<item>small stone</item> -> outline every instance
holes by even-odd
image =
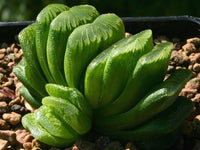
[[[2,59],[6,56],[5,55],[4,53],[0,53],[0,59]]]
[[[7,96],[2,93],[0,93],[0,102],[5,101],[3,102],[7,101],[6,102],[10,100]]]
[[[14,144],[16,143],[16,135],[14,131],[8,130],[0,130],[0,135],[1,139],[6,140],[10,143],[9,144],[13,145]]]
[[[190,99],[194,102],[195,102],[199,103],[200,101],[200,93],[197,93],[194,98]]]
[[[0,67],[6,67],[7,66],[7,62],[4,60],[0,60]]]
[[[30,142],[25,142],[24,144],[23,142],[23,146],[25,150],[32,150],[32,143]]]
[[[0,137],[0,150],[6,150],[8,145],[8,141],[4,140],[3,141]]]
[[[14,83],[10,81],[5,82],[3,85],[2,83],[2,87],[8,87],[12,85]]]
[[[9,102],[9,106],[11,106],[15,104],[21,104],[21,101],[19,97],[16,97],[16,98]]]
[[[185,86],[185,88],[190,89],[200,89],[200,78],[194,78],[190,80],[189,80]]]
[[[6,120],[0,119],[0,129],[2,130],[6,130],[10,129],[10,125],[5,121]]]
[[[196,93],[197,95],[197,89],[193,89],[185,88],[184,89],[183,88],[179,94],[179,96],[184,96],[188,98],[193,98]]]
[[[16,140],[20,143],[22,144],[26,142],[30,142],[29,140],[27,141],[26,136],[29,136],[31,134],[24,129],[19,129],[15,131],[16,135]],[[32,142],[32,137],[31,140]],[[25,140],[26,140],[26,141],[25,142]]]
[[[6,65],[10,68],[14,67],[15,63],[14,62],[10,62]]]
[[[129,37],[133,35],[127,32],[125,33],[125,37]]]
[[[35,139],[32,140],[32,145],[33,149],[37,150],[48,149],[47,147],[49,147],[47,145]]]
[[[200,63],[200,53],[193,53],[189,56],[190,62],[190,64]]]
[[[11,111],[21,114],[24,114],[28,112],[25,108],[25,107],[22,106],[18,104],[13,104],[15,105],[12,105],[10,109],[11,109]]]
[[[193,70],[196,72],[200,72],[200,64],[199,63],[195,63],[193,67]]]
[[[5,48],[1,48],[3,49],[0,49],[0,54],[5,54],[6,53],[6,49]]]
[[[13,51],[16,46],[14,43],[10,46],[11,51],[12,50]]]
[[[177,51],[173,50],[175,51],[172,51],[171,58],[170,59],[170,63],[172,63],[172,66],[174,62],[177,66],[184,66],[189,64],[189,57],[184,53]]]
[[[187,38],[187,43],[191,43],[195,45],[197,47],[199,47],[200,45],[200,38],[196,37],[188,39]]]
[[[0,73],[5,74],[6,74],[6,70],[4,68],[0,67]]]
[[[20,123],[21,119],[21,114],[15,113],[16,112],[12,112],[10,113],[4,113],[2,116],[3,119],[12,125],[16,125]]]
[[[0,102],[0,114],[5,113],[8,111],[8,106],[6,102]]]
[[[14,48],[13,52],[16,53],[18,53],[19,49],[18,48]]]
[[[8,53],[6,54],[13,53],[13,49],[12,51],[11,47],[7,47],[6,52]]]
[[[167,69],[167,73],[172,73],[175,69],[175,67],[171,65],[169,65]]]
[[[14,62],[18,63],[21,59],[22,55],[23,54],[16,53],[14,56]]]
[[[194,53],[198,52],[194,44],[192,43],[188,43],[183,46],[182,47],[183,50],[188,56],[192,53]]]

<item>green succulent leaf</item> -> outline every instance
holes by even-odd
[[[78,138],[78,133],[76,132],[61,119],[63,118],[59,116],[54,109],[50,108],[46,107],[48,106],[43,105],[36,111],[35,116],[36,119],[39,124],[49,133],[54,136],[66,139],[71,139]]]
[[[42,74],[42,71],[37,58],[36,47],[35,39],[36,33],[36,25],[37,27],[36,23],[32,23],[34,24],[29,25],[25,28],[19,33],[18,37],[20,44],[21,47],[23,52],[24,59],[29,62],[28,65],[35,69],[37,69],[39,74]]]
[[[66,48],[67,40],[72,31],[77,27],[83,24],[89,23],[93,22],[93,21],[99,14],[96,9],[92,6],[88,5],[78,5],[80,6],[75,6],[66,11],[64,11],[61,13],[51,22],[48,36],[47,45],[47,58],[49,69],[53,78],[57,84],[63,85],[67,85],[64,74],[64,56]]]
[[[161,136],[169,133],[172,132],[178,128],[184,120],[192,111],[194,106],[191,100],[188,99],[184,97],[178,97],[176,101],[170,107],[153,118],[148,122],[147,122],[140,126],[139,127],[128,130],[121,130],[113,132],[105,133],[111,135],[112,135],[119,138],[120,137],[124,139],[142,141],[140,140],[145,140],[149,138],[149,137],[153,138],[154,137],[159,137]]]
[[[42,103],[44,105],[48,107],[50,107],[60,116],[62,116],[62,118],[65,122],[67,124],[74,130],[79,134],[81,135],[86,133],[90,130],[91,126],[91,121],[87,116],[80,112],[81,111],[72,104],[65,99],[53,97],[48,96],[50,97],[47,97],[43,98]]]
[[[152,38],[152,34],[151,30],[146,30],[128,38],[123,39],[114,44],[95,58],[89,65],[86,72],[85,79],[85,93],[86,97],[90,102],[94,108],[102,107],[108,104],[117,98],[124,88],[128,79],[132,72],[139,58],[146,53],[152,50],[153,45]]]
[[[47,84],[46,87],[46,89],[49,95],[55,97],[65,99],[69,102],[75,106],[83,113],[90,118],[92,118],[92,110],[88,102],[82,94],[83,93],[79,92],[76,88],[65,87],[60,85],[54,84]]]
[[[64,64],[64,69],[65,75],[67,82],[70,87],[74,87],[82,91],[83,89],[84,76],[87,66],[94,57],[99,53],[105,49],[105,47],[108,47],[115,42],[119,40],[125,36],[125,31],[124,26],[122,21],[119,17],[114,14],[103,14],[105,15],[101,15],[95,19],[93,23],[83,25],[76,28],[71,34],[68,39],[67,44],[65,55]]]
[[[67,139],[56,137],[52,135],[43,128],[36,120],[36,118],[35,113],[28,113],[30,114],[26,114],[22,119],[22,123],[25,128],[29,131],[30,131],[33,136],[38,140],[42,142],[52,146],[63,147],[69,146],[76,140],[74,139]]]
[[[41,101],[42,98],[47,95],[46,90],[45,92],[44,85],[46,84],[46,81],[43,80],[43,77],[39,78],[40,77],[39,75],[41,74],[37,74],[38,70],[36,69],[32,69],[27,63],[24,58],[18,63],[18,65],[14,67],[13,71],[14,73],[19,79],[23,84],[35,98]],[[43,86],[41,86],[42,84]]]
[[[182,88],[189,79],[191,78],[192,74],[190,70],[179,69],[174,72],[167,80],[162,83],[158,85],[142,99],[132,108],[126,112],[108,117],[105,117],[99,118],[95,120],[95,124],[98,128],[103,130],[106,131],[113,131],[123,129],[128,129],[133,128],[139,125],[140,125],[146,121],[149,120],[156,115],[165,110],[174,103],[178,95]]]
[[[36,49],[38,60],[40,64],[44,74],[48,81],[48,82],[53,83],[55,82],[53,78],[50,73],[48,66],[46,53],[47,41],[49,32],[50,24],[54,18],[62,12],[69,9],[70,8],[63,4],[51,4],[47,6],[38,14],[36,21]]]
[[[42,105],[41,100],[42,99],[36,99],[36,97],[31,94],[28,89],[24,86],[22,86],[19,90],[20,93],[29,104],[35,108],[37,108],[41,106]]]
[[[144,95],[145,95],[156,85],[162,82],[164,79],[168,65],[171,54],[173,48],[173,44],[168,42],[164,43],[162,43],[155,46],[152,51],[151,51],[139,58],[136,65],[134,70],[129,77],[126,83],[126,85],[119,97],[114,100],[111,104],[107,105],[104,107],[97,110],[97,115],[104,116],[109,116],[114,115],[125,112],[132,108],[135,104],[142,99]],[[109,84],[112,85],[114,84]]]

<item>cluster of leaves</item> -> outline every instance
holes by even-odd
[[[23,126],[32,133],[35,138],[47,144],[61,147],[68,146],[73,143],[76,139],[90,130],[92,126],[97,130],[103,134],[124,139],[133,140],[137,142],[139,147],[144,146],[143,142],[147,142],[143,148],[146,149],[166,148],[172,145],[179,136],[181,132],[180,128],[183,121],[191,111],[193,107],[191,100],[181,97],[177,97],[179,92],[192,75],[191,71],[181,69],[174,72],[167,80],[163,81],[164,79],[173,46],[170,42],[163,43],[153,46],[152,31],[146,30],[125,39],[125,29],[122,20],[116,15],[111,13],[100,15],[96,8],[90,5],[80,5],[71,7],[61,4],[51,4],[46,7],[39,13],[35,22],[20,32],[19,39],[23,52],[24,56],[23,60],[14,68],[14,72],[24,85],[20,90],[20,92],[32,106],[38,108],[36,112],[25,115],[22,120]]]

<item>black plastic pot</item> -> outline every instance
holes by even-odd
[[[152,29],[153,31],[154,37],[162,35],[164,35],[170,38],[175,37],[185,40],[184,39],[191,37],[199,37],[200,35],[200,18],[189,16],[170,16],[168,17],[122,17],[122,19],[125,25],[127,33],[128,32],[129,32],[133,34],[137,33],[142,30],[147,29]],[[0,22],[0,43],[5,42],[9,43],[14,41],[15,39],[15,35],[17,35],[23,28],[32,23],[34,22],[32,21],[27,21],[25,22]]]

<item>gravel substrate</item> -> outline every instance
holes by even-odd
[[[24,129],[21,124],[21,118],[27,113],[34,111],[26,101],[20,95],[18,91],[22,84],[19,81],[16,77],[12,72],[12,68],[20,61],[23,56],[22,51],[19,44],[15,43],[9,45],[2,43],[0,49],[0,150],[23,150],[21,149],[31,150],[32,149],[37,150],[41,149],[60,150],[60,149],[54,147],[50,147],[40,142],[33,138],[31,134]],[[166,78],[176,69],[181,68],[187,68],[193,71],[193,78],[186,84],[185,88],[181,91],[180,95],[185,96],[189,98],[193,101],[195,105],[194,109],[192,113],[185,122],[185,126],[184,133],[182,137],[172,149],[175,150],[199,150],[200,148],[200,90],[200,38],[196,38],[188,39],[183,43],[178,40],[180,39],[170,39],[170,40],[165,37],[159,37],[153,41],[156,44],[160,42],[171,41],[174,43],[174,49],[172,53],[170,62],[168,68],[168,72]],[[91,132],[90,134],[86,135],[83,139],[79,139],[73,146],[69,148],[65,148],[64,150],[136,150],[138,149],[134,146],[134,142],[124,141],[120,141],[96,134],[95,132]]]

